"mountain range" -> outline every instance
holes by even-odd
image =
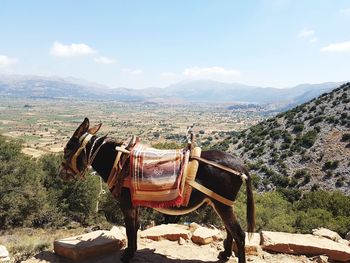
[[[71,78],[49,77],[18,75],[0,75],[0,95],[5,96],[27,98],[72,98],[102,100],[131,101],[162,103],[188,103],[195,102],[236,104],[234,103],[266,104],[277,103],[284,107],[289,108],[307,101],[342,84],[341,82],[329,82],[317,84],[302,84],[294,87],[281,89],[279,88],[252,86],[238,83],[226,83],[209,80],[201,80],[183,81],[163,88],[153,87],[141,89],[117,88],[110,88],[106,86],[77,79]]]

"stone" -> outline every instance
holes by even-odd
[[[0,245],[0,262],[8,261],[10,260],[9,253],[6,247],[2,245]]]
[[[318,255],[326,255],[332,260],[343,262],[350,262],[350,247],[336,242],[326,238],[313,235],[309,234],[293,234],[287,233],[277,232],[261,231],[261,247],[265,250],[271,252],[284,253],[288,254],[317,256]]]
[[[320,256],[313,257],[312,260],[313,262],[318,263],[328,263],[329,261],[328,262],[328,257],[324,255],[318,255]]]
[[[327,238],[337,242],[340,240],[342,240],[341,236],[337,233],[331,230],[324,228],[320,227],[322,228],[313,229],[312,231],[313,235],[314,235]]]
[[[195,231],[194,231],[191,238],[194,243],[201,245],[205,245],[210,243],[214,241],[220,233],[220,230],[219,230],[215,228],[211,229],[204,227],[199,226]]]
[[[186,242],[181,236],[178,241],[179,246],[180,245],[184,245]]]
[[[188,230],[178,226],[177,224],[164,224],[149,228],[143,231],[141,231],[140,237],[142,238],[146,238],[151,239],[155,241],[158,241],[162,239],[166,239],[172,241],[177,241],[181,238],[180,237],[186,240],[190,239],[192,233]]]
[[[55,253],[61,256],[68,258],[72,260],[77,261],[113,252],[121,250],[126,244],[126,239],[124,234],[117,228],[113,228],[112,227],[113,231],[100,230],[84,234],[77,236],[67,238],[54,241],[54,249]]]
[[[197,228],[201,227],[198,223],[192,222],[189,226],[189,230],[193,233]]]
[[[259,251],[261,251],[260,242],[260,234],[258,233],[252,233],[252,235],[250,239],[247,232],[246,234],[245,241],[245,249],[246,255],[252,255],[256,256],[259,255]],[[236,255],[238,252],[236,244],[236,243],[234,240],[233,247],[233,251],[234,251]]]
[[[126,228],[123,226],[114,226],[110,229],[110,233],[118,238],[124,238],[122,237],[126,238]]]

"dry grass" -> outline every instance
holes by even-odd
[[[70,229],[40,229],[23,228],[19,229],[15,229],[0,233],[0,245],[4,245],[8,249],[11,258],[11,262],[20,262],[29,258],[37,254],[42,251],[53,251],[53,241],[64,237],[78,235],[84,232],[84,228]]]

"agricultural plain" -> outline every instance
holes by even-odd
[[[209,104],[166,104],[131,102],[99,101],[83,101],[60,99],[26,99],[0,98],[0,134],[21,140],[24,146],[23,152],[34,157],[38,157],[46,153],[61,152],[67,140],[85,117],[89,118],[92,124],[103,123],[100,133],[109,135],[120,140],[124,140],[132,135],[138,136],[145,142],[152,144],[168,142],[173,142],[177,144],[182,144],[186,142],[187,127],[193,126],[192,130],[196,135],[198,143],[208,146],[214,143],[229,132],[240,131],[265,119],[267,114],[253,109],[230,110],[228,105]]]

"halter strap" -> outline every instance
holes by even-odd
[[[71,167],[74,172],[82,178],[83,178],[86,171],[86,167],[81,173],[77,167],[77,159],[79,155],[80,155],[82,150],[85,150],[86,152],[86,146],[87,144],[93,136],[92,134],[86,133],[79,138],[79,143],[80,141],[81,145],[76,152],[72,157],[71,163]]]

